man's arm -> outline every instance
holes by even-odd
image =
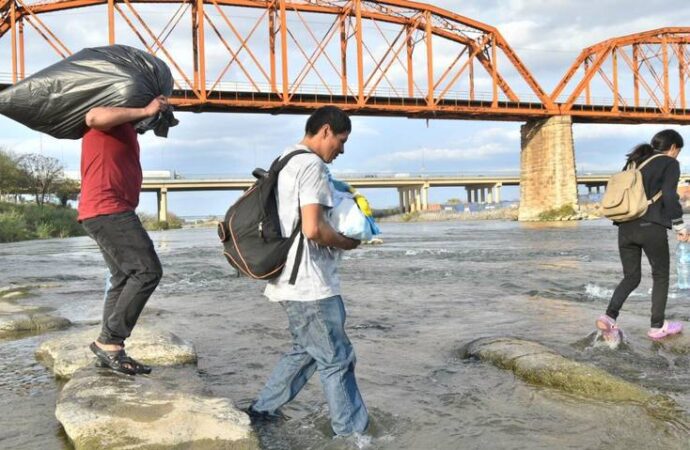
[[[138,121],[153,116],[162,110],[168,107],[167,97],[159,96],[151,101],[146,107],[140,108],[108,107],[96,107],[91,109],[86,115],[85,120],[87,127],[105,131],[122,124]]]
[[[302,225],[302,231],[304,236],[320,245],[348,250],[356,248],[360,244],[359,240],[349,238],[337,232],[326,220],[324,216],[324,208],[319,204],[309,204],[301,207]]]

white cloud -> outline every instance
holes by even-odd
[[[436,161],[456,162],[460,161],[477,160],[487,159],[496,156],[515,152],[515,149],[497,144],[491,143],[485,145],[462,148],[424,148],[416,150],[410,150],[394,152],[376,158],[377,162],[394,162],[427,161],[431,162]]]
[[[630,140],[635,140],[641,142],[648,142],[655,133],[666,128],[674,128],[682,133],[681,129],[675,125],[643,124],[638,125],[616,124],[573,124],[573,134],[576,141],[587,141],[607,139]]]

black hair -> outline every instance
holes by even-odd
[[[647,143],[637,145],[632,151],[626,155],[628,164],[629,163],[633,162],[637,164],[645,160],[655,152],[664,152],[669,150],[674,145],[679,149],[683,148],[684,142],[682,137],[677,131],[670,129],[665,129],[655,134],[648,145]]]
[[[328,124],[334,134],[341,134],[345,132],[350,132],[352,128],[351,121],[347,114],[342,110],[335,106],[324,106],[319,108],[311,114],[306,123],[305,132],[307,136],[315,136],[324,125]]]

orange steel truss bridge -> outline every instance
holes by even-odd
[[[168,62],[176,82],[172,101],[180,111],[305,113],[325,104],[336,104],[352,114],[432,118],[522,121],[568,114],[577,122],[690,124],[688,96],[690,28],[665,28],[608,40],[583,50],[551,94],[546,93],[496,28],[431,5],[411,1],[323,0],[0,0],[0,82],[7,86],[82,48],[118,43],[142,48]]]

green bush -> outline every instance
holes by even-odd
[[[0,242],[11,242],[29,239],[44,239],[60,237],[82,236],[86,233],[77,221],[77,211],[71,208],[45,204],[41,206],[34,204],[22,204],[0,203],[0,214],[3,218],[0,222]]]
[[[54,237],[55,229],[51,223],[47,222],[40,222],[36,228],[36,234],[39,239],[48,239]]]
[[[0,212],[0,242],[12,242],[27,239],[29,239],[26,223],[20,214],[14,211],[10,211],[8,212]]]
[[[558,208],[554,208],[550,210],[545,211],[539,214],[539,220],[546,221],[553,221],[568,217],[574,216],[578,213],[571,204],[565,204]]]
[[[168,221],[158,221],[156,216],[151,215],[146,213],[140,212],[138,215],[145,229],[149,231],[156,231],[172,229],[177,229],[182,228],[184,221],[177,216],[173,213],[168,213]]]

